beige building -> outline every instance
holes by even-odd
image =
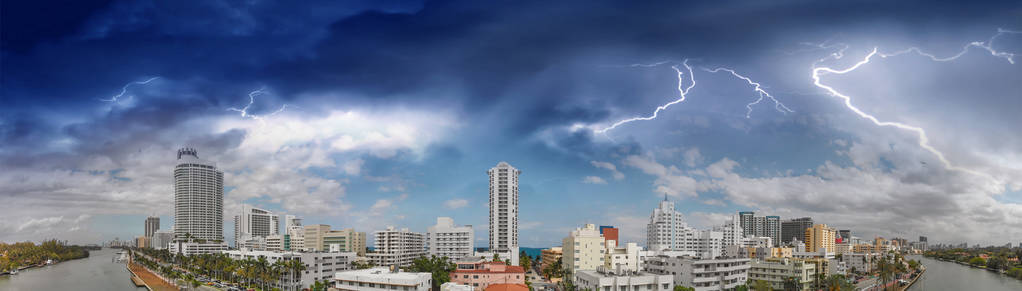
[[[753,285],[757,281],[761,280],[769,283],[774,290],[784,290],[784,283],[787,278],[792,277],[797,277],[800,286],[798,290],[811,290],[816,276],[816,264],[797,259],[781,258],[772,258],[761,261],[752,261],[748,279]]]
[[[366,246],[366,232],[358,232],[351,228],[340,230],[331,230],[330,225],[318,224],[304,226],[304,237],[301,242],[303,249],[323,252],[331,250],[331,245],[336,245],[333,249],[343,252],[354,252],[361,256],[365,256]],[[293,245],[292,249],[297,249]]]
[[[541,260],[540,271],[545,270],[549,266],[554,265],[556,261],[560,261],[563,255],[563,251],[562,247],[553,247],[541,250]]]
[[[821,248],[825,248],[827,252],[833,252],[835,249],[836,230],[827,226],[826,224],[815,224],[813,227],[806,229],[806,252],[818,252]]]
[[[562,242],[562,251],[563,249],[562,262],[563,266],[573,274],[578,270],[594,270],[604,265],[606,248],[605,244],[605,240],[594,224],[586,224],[583,228],[578,228],[570,233],[568,237],[564,238]]]

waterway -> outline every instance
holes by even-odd
[[[126,269],[124,263],[116,263],[111,261],[118,250],[108,248],[97,251],[90,251],[90,257],[63,262],[48,266],[23,270],[16,275],[8,276],[0,276],[0,290],[24,291],[35,290],[147,290],[143,288],[138,288],[130,281],[130,273]]]
[[[941,290],[954,290],[1013,291],[1022,290],[1022,281],[982,269],[969,267],[950,262],[945,262],[916,255],[906,257],[910,259],[919,260],[927,269],[920,279],[911,287],[908,291]]]

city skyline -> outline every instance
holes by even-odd
[[[222,172],[222,205],[215,205],[223,227],[201,226],[204,238],[233,240],[233,220],[244,205],[302,219],[304,225],[323,224],[370,233],[392,227],[423,233],[442,216],[472,227],[475,247],[489,246],[490,188],[486,171],[503,161],[520,171],[511,233],[520,247],[554,247],[573,230],[587,224],[617,226],[622,241],[645,244],[651,209],[667,198],[692,229],[712,229],[745,210],[771,221],[775,243],[785,221],[804,217],[864,239],[925,236],[929,242],[995,245],[1022,240],[1022,137],[1017,133],[1022,105],[1022,28],[1010,2],[962,7],[929,3],[837,12],[824,3],[771,3],[724,11],[698,2],[653,8],[553,3],[500,7],[471,3],[433,1],[400,3],[324,4],[309,18],[311,8],[279,4],[183,9],[172,3],[115,2],[41,15],[28,12],[5,19],[0,118],[0,242],[55,238],[88,244],[145,235],[144,221],[155,213],[161,230],[174,230],[174,167],[186,147]],[[60,29],[33,23],[42,17],[67,25]],[[155,45],[188,41],[187,47]]]

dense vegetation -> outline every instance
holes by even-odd
[[[202,276],[232,283],[254,289],[263,290],[279,290],[292,282],[299,280],[305,267],[300,260],[280,261],[269,263],[266,258],[238,260],[232,259],[224,254],[207,254],[188,256],[173,254],[166,250],[142,249],[132,249],[135,262],[170,279],[182,279],[194,286],[199,285],[196,276]],[[328,284],[324,282],[313,282],[312,290],[325,290]]]
[[[57,262],[88,257],[90,253],[84,247],[76,246],[67,246],[60,243],[55,240],[49,240],[37,245],[31,242],[25,242],[10,244],[0,243],[0,272],[6,272],[17,268],[21,268],[43,264],[50,259]]]
[[[923,254],[926,256],[947,261],[953,261],[977,267],[985,268],[994,271],[1002,272],[1011,277],[1022,279],[1022,249],[1018,248],[1013,249],[1004,247],[988,247],[990,248],[967,249],[958,248],[929,251]]]

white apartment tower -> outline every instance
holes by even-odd
[[[493,252],[513,252],[517,255],[518,240],[519,178],[521,171],[502,161],[488,171],[489,179],[489,250]]]
[[[665,250],[678,251],[696,251],[699,247],[696,241],[696,231],[688,226],[685,222],[681,213],[675,210],[674,203],[669,201],[668,202],[666,194],[664,200],[659,203],[659,207],[654,210],[650,217],[650,220],[647,226],[647,246],[650,251],[661,251]]]
[[[285,215],[285,234],[290,235],[292,238],[296,236],[303,236],[304,231],[302,223],[302,219],[297,217],[293,215]]]
[[[176,240],[184,240],[188,237],[210,241],[223,241],[223,194],[224,189],[223,180],[223,172],[217,168],[214,163],[199,159],[196,150],[191,148],[182,148],[177,151],[177,164],[174,170],[173,176],[175,199],[174,231]]]
[[[399,230],[392,226],[388,226],[385,230],[374,231],[374,252],[366,254],[373,262],[380,266],[388,266],[395,265],[401,267],[411,265],[412,261],[421,256],[425,255],[425,236],[421,233],[412,232],[405,228]]]
[[[279,216],[267,210],[256,208],[249,205],[242,205],[242,214],[234,217],[235,223],[235,241],[236,247],[240,247],[242,241],[253,238],[264,238],[271,235],[279,235]]]
[[[438,257],[448,257],[452,262],[456,262],[474,254],[474,232],[471,225],[459,226],[454,225],[453,219],[449,217],[437,217],[437,224],[428,228],[426,239],[426,245],[430,255],[434,255]]]

